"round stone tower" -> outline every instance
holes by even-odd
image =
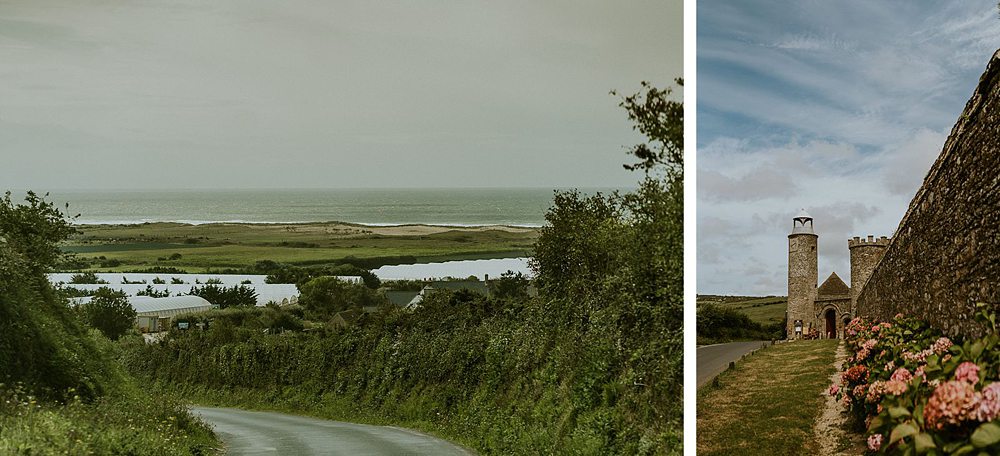
[[[814,233],[812,217],[803,209],[793,219],[793,230],[788,236],[788,281],[787,330],[788,338],[792,339],[800,337],[807,331],[811,322],[815,319],[813,313],[818,278],[817,251],[818,236]]]
[[[874,269],[884,254],[889,244],[889,238],[883,236],[877,239],[868,234],[867,239],[856,237],[847,241],[850,253],[851,293],[851,316],[857,316],[857,298]]]

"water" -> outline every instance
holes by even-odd
[[[122,223],[137,223],[166,221],[192,223],[223,222],[281,223],[335,221],[375,225],[430,224],[467,226],[480,225],[495,225],[541,226],[544,222],[544,214],[552,203],[553,189],[340,189],[318,190],[209,190],[145,191],[53,191],[48,199],[61,207],[69,202],[69,215],[81,214],[76,222],[81,224]],[[589,193],[611,189],[584,189]]]

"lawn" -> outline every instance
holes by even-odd
[[[824,395],[835,369],[833,365],[837,340],[816,340],[784,343],[759,351],[720,376],[718,386],[706,386],[698,392],[697,415],[697,451],[699,455],[767,455],[771,456],[815,454],[817,450],[813,427],[824,403]]]
[[[375,227],[338,223],[274,224],[244,224],[228,223],[193,225],[174,223],[152,223],[136,225],[99,225],[78,227],[81,231],[62,247],[67,251],[76,253],[79,258],[94,262],[89,270],[116,271],[153,267],[172,267],[192,272],[201,272],[213,268],[244,268],[264,259],[291,264],[333,264],[349,258],[373,261],[378,264],[517,257],[528,255],[538,235],[538,229],[514,227],[441,227],[418,225],[386,227]]]

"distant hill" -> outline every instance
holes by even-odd
[[[699,307],[708,304],[713,304],[728,309],[736,310],[747,315],[750,319],[763,325],[781,323],[784,319],[787,306],[787,296],[734,296],[712,295],[697,295],[697,303]]]

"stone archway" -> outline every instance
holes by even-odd
[[[837,326],[836,309],[831,308],[824,311],[825,329],[825,337],[829,339],[833,339],[837,338]]]

